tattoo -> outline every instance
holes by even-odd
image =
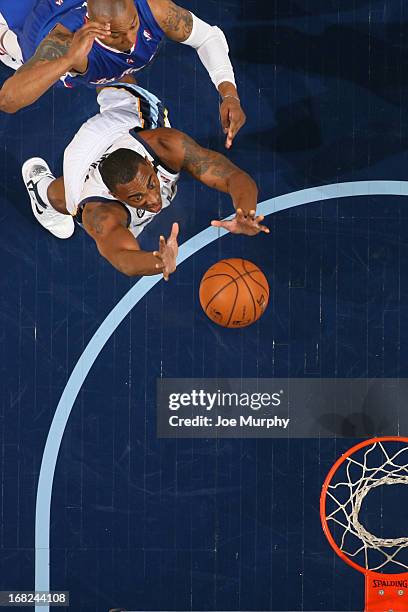
[[[95,233],[100,235],[103,234],[104,226],[104,222],[110,217],[105,208],[97,205],[91,210],[87,216],[88,225]]]
[[[221,154],[202,148],[187,135],[183,134],[182,143],[184,154],[183,166],[190,174],[199,179],[205,174],[209,172],[214,178],[219,178],[227,180],[230,175],[237,171],[237,167]]]
[[[68,52],[73,37],[59,32],[51,32],[40,44],[32,58],[23,65],[19,70],[21,72],[37,63],[41,61],[51,61],[62,57]]]
[[[187,10],[180,7],[170,1],[168,4],[167,12],[162,23],[163,30],[168,34],[176,35],[177,40],[184,41],[189,37],[192,31],[193,21],[191,13]]]
[[[100,236],[106,234],[106,230],[110,231],[113,225],[117,223],[127,229],[127,214],[123,212],[123,208],[122,205],[118,205],[112,200],[112,204],[108,205],[95,202],[94,204],[90,204],[84,208],[83,219],[85,221],[86,229],[91,231]],[[120,206],[120,214],[114,214],[118,212],[117,206]],[[107,220],[111,223],[106,224]]]

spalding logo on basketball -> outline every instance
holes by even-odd
[[[246,260],[238,258],[221,260],[209,268],[203,277],[200,285],[199,296],[201,305],[204,311],[213,322],[221,326],[231,328],[241,328],[252,324],[261,317],[267,306],[269,298],[269,287],[266,277],[256,265]]]

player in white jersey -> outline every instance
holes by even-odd
[[[178,224],[174,224],[168,240],[160,237],[158,251],[148,252],[142,250],[136,238],[161,210],[169,205],[175,196],[177,183],[181,170],[185,170],[204,184],[230,194],[237,213],[232,221],[212,221],[212,225],[225,228],[233,233],[252,235],[270,231],[261,224],[263,216],[256,216],[257,187],[252,178],[220,154],[201,147],[184,133],[170,128],[166,111],[158,98],[139,87],[122,83],[103,88],[97,97],[101,112],[84,123],[65,151],[63,177],[55,179],[45,161],[39,158],[32,158],[23,164],[23,176],[31,201],[33,212],[39,222],[58,238],[69,238],[74,230],[74,218],[96,242],[99,252],[118,270],[130,276],[162,273],[166,280],[176,268]]]

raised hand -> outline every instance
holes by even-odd
[[[86,60],[96,38],[102,39],[110,35],[110,24],[102,24],[93,21],[89,21],[75,33],[66,56],[70,59],[70,62],[73,68],[80,67],[84,62]]]
[[[178,223],[173,223],[172,229],[169,237],[166,242],[165,236],[160,236],[159,243],[159,251],[154,251],[153,254],[159,261],[156,265],[156,269],[162,272],[164,280],[168,281],[170,276],[176,269],[176,261],[178,253],[178,244],[177,239],[179,231]]]
[[[261,232],[269,233],[270,231],[267,227],[260,224],[264,219],[263,215],[256,216],[256,211],[252,210],[245,214],[242,209],[238,208],[234,219],[225,221],[213,220],[210,224],[215,227],[221,227],[234,234],[242,234],[252,236],[259,234]]]
[[[220,117],[223,130],[227,136],[226,139],[225,146],[228,150],[232,146],[233,140],[238,132],[246,122],[246,116],[241,106],[239,99],[233,96],[228,95],[223,98],[220,108]]]

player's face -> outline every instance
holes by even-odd
[[[126,10],[117,17],[111,19],[110,24],[110,28],[111,34],[103,39],[103,44],[123,52],[131,50],[133,46],[136,42],[137,34],[139,27],[139,19],[137,11],[133,2],[129,2]]]
[[[136,208],[140,208],[150,212],[156,213],[160,211],[162,207],[162,203],[160,189],[160,184],[152,164],[148,162],[140,165],[136,177],[130,182],[126,184],[118,184],[115,189],[113,195],[130,206]]]

